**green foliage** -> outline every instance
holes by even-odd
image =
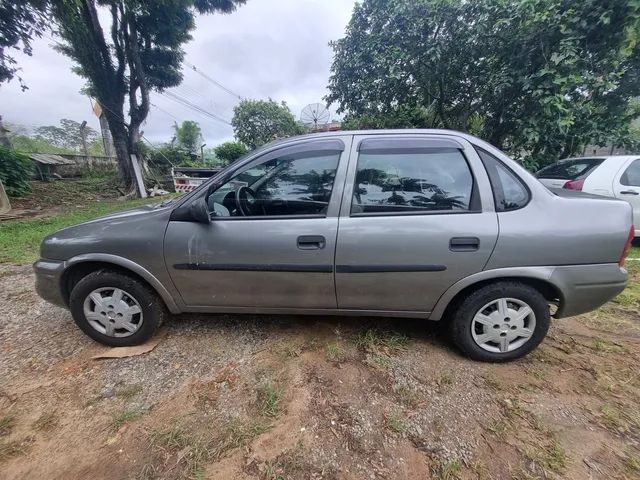
[[[232,121],[235,135],[238,140],[250,148],[254,149],[275,139],[301,134],[305,132],[304,127],[297,122],[285,102],[280,103],[270,100],[242,100],[234,109],[234,115]]]
[[[75,153],[68,149],[59,147],[52,144],[44,138],[36,138],[26,135],[15,135],[10,138],[10,142],[13,149],[20,152],[29,153],[48,153],[52,154],[65,153],[70,154]]]
[[[17,49],[28,55],[32,55],[32,48],[31,43],[34,38],[40,36],[47,26],[45,15],[45,6],[47,2],[43,0],[17,1],[7,0],[0,0],[0,83],[11,80],[17,73],[19,69],[15,58],[8,53],[13,49]],[[27,88],[18,76],[23,90]]]
[[[201,128],[197,122],[187,120],[189,121],[183,121],[181,125],[176,125],[174,126],[177,145],[188,152],[193,154],[198,153],[203,140]]]
[[[214,152],[216,159],[218,159],[223,166],[229,165],[239,158],[247,153],[248,151],[247,147],[243,144],[239,142],[229,141],[221,144],[214,148]]]
[[[346,124],[374,128],[399,127],[425,127],[458,129],[476,134],[519,157],[527,157],[530,165],[543,164],[578,152],[587,144],[629,145],[631,120],[640,112],[630,104],[630,99],[640,94],[640,3],[634,0],[476,0],[472,2],[461,0],[365,0],[356,6],[344,38],[332,43],[335,55],[330,78],[328,101],[339,103],[339,112],[347,112]]]
[[[152,168],[158,173],[162,175],[165,175],[169,173],[173,165],[186,166],[187,162],[191,162],[191,157],[187,152],[182,149],[169,144],[162,145],[158,147],[150,147],[142,143],[138,148],[143,156],[146,158]]]
[[[5,188],[6,192],[9,196],[18,197],[29,193],[31,189],[29,182],[34,172],[34,166],[32,161],[26,156],[14,150],[0,146],[0,178]]]

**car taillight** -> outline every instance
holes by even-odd
[[[571,180],[566,182],[563,186],[564,189],[575,190],[580,191],[583,189],[584,183],[584,179],[579,179],[581,180]]]
[[[624,247],[622,254],[619,261],[619,266],[622,267],[625,265],[625,261],[632,244],[634,237],[635,232],[635,228],[633,224],[630,229],[629,235]]]

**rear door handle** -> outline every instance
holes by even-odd
[[[478,251],[480,244],[480,240],[476,237],[454,237],[450,239],[449,249],[454,252],[465,252]]]
[[[622,191],[619,193],[626,195],[638,195],[640,194],[636,191],[632,190],[624,190],[626,191]]]
[[[307,250],[318,249],[322,249],[325,247],[326,243],[325,237],[320,235],[307,235],[303,236],[299,236],[297,240],[297,245],[299,249]]]

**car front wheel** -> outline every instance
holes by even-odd
[[[550,324],[549,305],[542,295],[532,287],[518,282],[500,282],[484,286],[472,292],[460,302],[453,312],[450,328],[453,341],[466,355],[475,360],[494,362],[502,362],[520,358],[536,348],[546,335]]]
[[[70,296],[70,309],[75,322],[88,336],[103,344],[111,346],[129,346],[141,344],[153,336],[165,316],[164,304],[154,291],[141,281],[120,273],[106,270],[100,270],[92,273],[81,279],[74,287]]]

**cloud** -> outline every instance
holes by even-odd
[[[211,15],[198,17],[192,41],[185,46],[186,61],[202,73],[245,98],[270,98],[286,101],[297,118],[305,104],[320,102],[326,93],[332,54],[327,42],[342,37],[353,8],[354,0],[248,0],[247,4],[231,15]],[[17,81],[0,86],[0,113],[6,122],[30,126],[57,124],[61,118],[70,118],[78,121],[87,120],[92,127],[98,129],[98,122],[90,109],[89,100],[78,92],[86,82],[71,71],[72,62],[51,48],[52,39],[44,38],[35,42],[33,57],[18,55],[22,77],[30,88],[23,94]],[[143,129],[147,138],[154,142],[170,141],[174,121],[195,120],[201,124],[207,145],[212,146],[233,136],[231,126],[202,115],[176,103],[165,96],[153,92],[151,112]],[[185,65],[183,83],[170,91],[227,120],[231,119],[237,99]]]

